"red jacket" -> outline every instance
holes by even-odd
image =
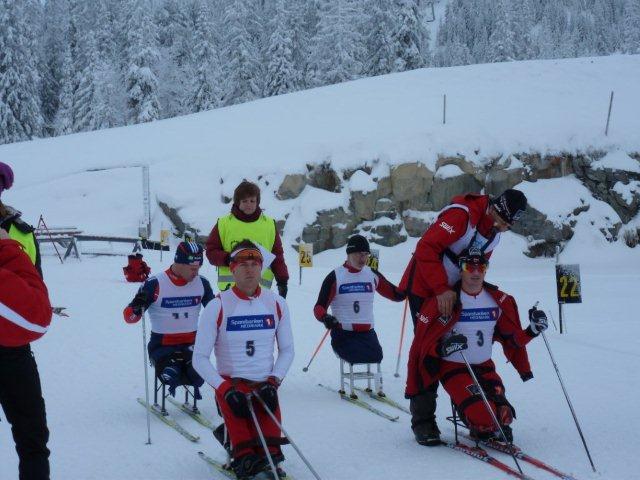
[[[428,386],[440,379],[440,358],[436,351],[439,340],[454,327],[460,317],[461,305],[457,304],[452,315],[448,320],[440,315],[436,298],[430,298],[422,307],[419,314],[414,337],[409,354],[407,380],[405,395],[408,399],[421,392],[423,388]],[[505,355],[524,380],[531,378],[531,370],[525,345],[535,337],[528,329],[522,329],[515,299],[492,285],[485,283],[485,289],[494,299],[501,310],[501,314],[496,323],[493,340],[501,343]]]
[[[23,346],[41,337],[46,331],[51,321],[52,312],[47,289],[38,272],[18,242],[12,240],[0,239],[0,346],[11,347]]]
[[[230,252],[226,252],[223,247],[218,228],[217,221],[207,240],[205,249],[207,258],[212,265],[217,266],[228,266]],[[274,275],[277,284],[287,284],[289,277],[288,269],[285,263],[281,238],[276,228],[275,237],[275,241],[273,246],[271,252],[275,257],[270,267]],[[251,222],[256,221],[260,216],[262,212],[259,206],[254,213],[249,216],[245,214],[238,208],[234,205],[231,213],[238,219],[244,222]]]
[[[404,273],[398,288],[406,292],[423,298],[427,298],[439,295],[450,289],[446,272],[442,263],[442,258],[446,249],[464,235],[467,229],[469,221],[484,236],[489,237],[494,222],[492,217],[488,213],[489,197],[485,195],[468,194],[454,197],[450,203],[463,204],[469,208],[469,213],[459,208],[450,209],[442,213],[437,219],[427,230],[417,244],[416,249]],[[485,255],[490,258],[490,251]]]

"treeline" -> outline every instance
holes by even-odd
[[[0,0],[0,144],[150,121],[226,106],[261,98],[371,76],[425,67],[537,58],[565,57],[619,52],[640,53],[640,0],[453,0],[448,3],[435,44],[431,46],[427,25],[432,8],[426,0],[63,0]]]

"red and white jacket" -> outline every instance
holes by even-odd
[[[427,387],[440,379],[441,369],[441,359],[437,353],[438,342],[449,332],[453,329],[460,317],[462,308],[460,302],[455,306],[453,313],[450,317],[443,317],[438,310],[437,300],[434,296],[425,302],[417,316],[415,335],[409,353],[407,380],[405,392],[405,397],[410,398],[420,393]],[[520,322],[517,305],[513,297],[501,291],[497,287],[485,283],[484,289],[495,301],[500,310],[500,315],[497,320],[492,341],[498,341],[502,345],[505,356],[518,372],[524,382],[532,377],[526,346],[535,336],[529,328],[523,329]]]
[[[486,195],[467,194],[454,197],[450,206],[445,208],[435,221],[427,230],[417,244],[416,249],[404,273],[398,288],[407,293],[423,298],[427,298],[439,295],[452,288],[457,278],[451,278],[451,268],[449,273],[444,265],[449,261],[445,256],[446,249],[459,250],[452,253],[457,254],[469,245],[461,245],[466,237],[473,238],[472,233],[478,232],[478,236],[475,240],[493,239],[486,245],[485,256],[489,258],[492,250],[498,242],[499,234],[494,236],[493,227],[494,220],[488,212],[490,198]]]
[[[1,239],[0,244],[0,346],[9,347],[17,347],[25,345],[41,337],[47,330],[50,324],[52,316],[52,310],[48,296],[48,290],[38,272],[18,242],[13,240]]]

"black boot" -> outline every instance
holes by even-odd
[[[429,446],[437,446],[441,444],[440,436],[440,432],[435,419],[436,402],[437,394],[435,391],[426,391],[410,399],[410,409],[412,416],[411,422],[414,435],[417,442],[422,445]]]
[[[231,467],[238,480],[252,480],[256,475],[264,470],[265,462],[265,458],[254,454],[248,454],[233,460],[231,464]]]

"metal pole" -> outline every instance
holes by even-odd
[[[319,351],[330,331],[328,328],[327,330],[316,348],[309,362],[306,367],[303,368],[303,372],[307,372],[312,362]]]
[[[299,285],[301,285],[302,279],[302,266],[300,266],[299,269]]]
[[[142,165],[143,199],[143,209],[144,221],[146,222],[147,232],[147,238],[150,238],[151,234],[151,223],[150,200],[150,192],[149,169],[149,165]]]
[[[401,326],[401,331],[400,340],[397,359],[396,368],[394,375],[394,377],[399,378],[399,368],[402,348],[405,329],[407,309],[408,305],[408,299],[405,300],[402,323]]]
[[[262,398],[258,394],[254,393],[255,399],[256,397],[264,409],[277,426],[282,432],[288,440],[291,445],[295,450],[317,480],[321,480],[319,476],[294,442],[288,433],[284,429],[281,424],[275,416],[270,410]]]
[[[252,418],[260,439],[262,446],[264,450],[275,479],[279,478],[277,471],[271,455],[260,427],[253,407],[252,400],[252,393],[250,392],[246,394],[246,399],[249,409]]]
[[[578,431],[584,447],[590,463],[594,472],[596,472],[596,469],[588,448],[586,442],[570,399],[561,376],[559,369],[555,360],[544,332],[541,332],[544,341],[560,383],[565,397],[573,417],[576,426]]]
[[[446,124],[446,94],[444,94],[443,97],[443,124]]]
[[[55,242],[53,239],[49,229],[48,228],[45,222],[42,213],[39,220],[38,227],[41,223],[43,225],[56,252],[62,264],[64,264],[64,262],[58,250]]]
[[[559,320],[560,330],[560,334],[563,334],[564,331],[563,326],[563,304],[559,302],[558,304],[559,308]]]
[[[612,108],[612,104],[614,95],[614,91],[611,91],[610,97],[610,101],[608,111],[606,126],[605,131],[605,136],[609,135],[608,134],[609,125],[611,112]]]
[[[473,370],[466,357],[462,351],[459,351],[473,380],[475,384],[479,391],[483,401],[495,424],[499,430],[504,440],[511,448],[510,453],[520,473],[524,475],[523,471],[514,453],[514,448],[512,443],[507,438],[493,410],[490,405],[486,396]]]
[[[149,391],[148,381],[147,354],[146,327],[145,316],[146,318],[146,312],[143,312],[142,319],[143,346],[144,369],[145,379],[145,392],[147,411],[147,423],[148,439],[146,443],[147,445],[151,445],[150,419],[150,414]]]

